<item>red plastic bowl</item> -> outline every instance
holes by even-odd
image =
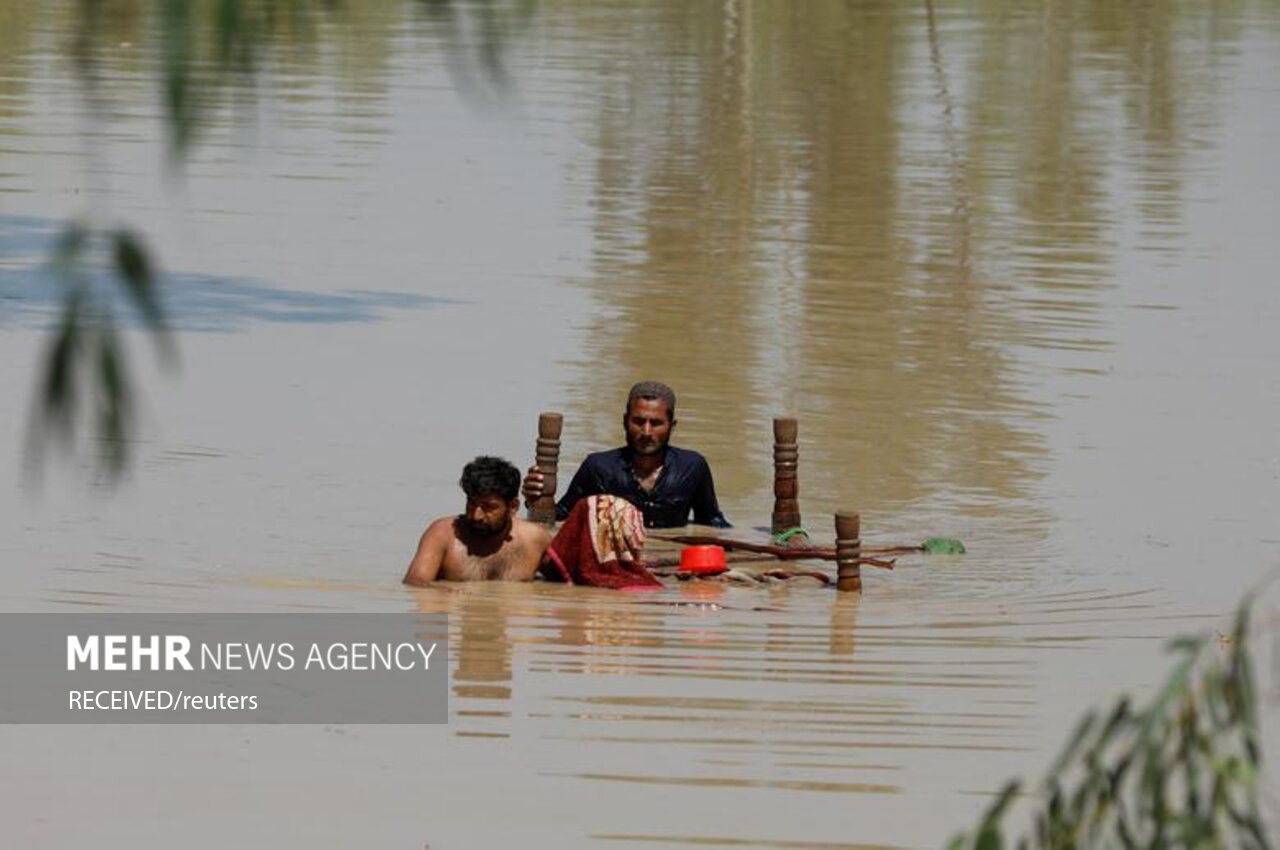
[[[727,569],[725,550],[721,547],[716,545],[700,545],[685,547],[681,552],[680,571],[697,574],[713,574],[723,572]]]

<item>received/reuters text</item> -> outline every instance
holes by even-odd
[[[218,693],[214,694],[189,694],[182,690],[176,692],[164,689],[114,690],[69,690],[68,695],[68,706],[69,710],[88,711],[226,711],[258,710],[258,699],[257,695],[249,695]]]

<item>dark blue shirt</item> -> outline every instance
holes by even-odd
[[[696,451],[667,446],[663,467],[651,493],[642,490],[632,470],[630,450],[626,447],[589,454],[577,471],[564,495],[557,504],[557,519],[564,519],[579,500],[590,495],[611,494],[625,498],[641,510],[647,527],[666,528],[687,525],[692,510],[694,523],[720,527],[731,527],[718,505],[710,469],[704,457]]]

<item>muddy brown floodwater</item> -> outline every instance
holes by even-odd
[[[0,727],[0,811],[14,847],[791,848],[932,847],[969,823],[1011,774],[1039,774],[1079,713],[1124,688],[1146,694],[1162,677],[1165,637],[1219,627],[1247,589],[1280,561],[1280,239],[1280,7],[1266,2],[1076,3],[617,2],[550,0],[507,27],[501,88],[476,57],[479,7],[459,6],[460,31],[411,3],[371,0],[327,13],[312,48],[275,52],[240,105],[213,114],[180,182],[167,181],[151,20],[143,13],[112,15],[100,72],[109,120],[91,122],[68,53],[76,4],[0,2],[0,608],[10,611],[448,611],[451,624],[451,723],[436,727]],[[724,509],[740,529],[769,524],[772,416],[799,417],[801,509],[814,534],[829,541],[834,510],[859,509],[867,543],[962,537],[966,557],[904,557],[892,574],[868,570],[860,599],[810,587],[755,589],[681,583],[654,598],[541,584],[403,589],[398,580],[427,518],[460,509],[459,467],[479,452],[531,463],[538,411],[565,412],[562,470],[619,439],[624,389],[642,377],[669,381],[680,395],[677,441],[709,456]],[[86,454],[52,463],[39,489],[23,482],[23,446],[51,302],[42,263],[59,222],[85,212],[142,228],[162,262],[182,367],[162,375],[145,337],[130,340],[142,400],[135,466],[114,492],[92,484]]]

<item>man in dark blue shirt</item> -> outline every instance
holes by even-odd
[[[556,507],[557,519],[564,519],[579,500],[587,496],[605,493],[624,497],[642,511],[646,527],[659,528],[678,527],[688,523],[692,512],[693,522],[718,527],[731,527],[718,506],[709,464],[699,452],[670,446],[669,441],[675,422],[675,393],[663,383],[645,381],[631,387],[623,422],[627,443],[624,447],[587,455]],[[533,467],[524,480],[523,493],[529,502],[541,494],[543,476]]]

